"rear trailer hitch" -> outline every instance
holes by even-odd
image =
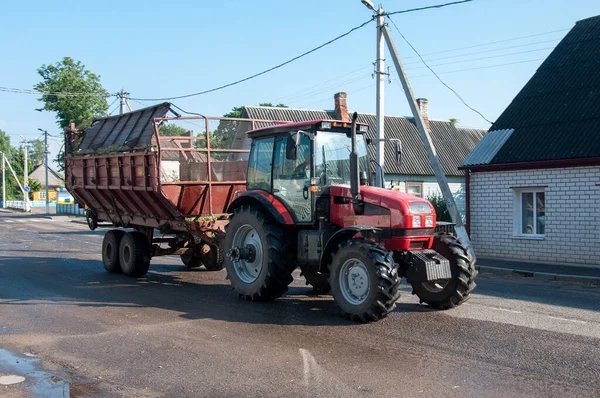
[[[451,269],[449,260],[444,257],[435,251],[430,249],[422,250],[409,251],[407,259],[410,265],[406,273],[406,279],[410,282],[423,282],[436,280],[451,279]]]

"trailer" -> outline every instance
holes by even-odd
[[[108,272],[122,272],[129,276],[142,276],[147,272],[151,257],[166,255],[179,255],[187,267],[204,267],[209,270],[223,269],[222,243],[228,221],[227,209],[237,192],[245,189],[249,143],[245,134],[254,128],[281,123],[276,121],[180,115],[168,102],[157,105],[121,115],[96,119],[88,129],[81,131],[70,128],[65,130],[65,177],[66,187],[81,207],[85,207],[88,226],[93,230],[100,226],[116,228],[106,232],[102,248],[102,260]],[[229,139],[218,147],[210,147],[215,140],[213,134],[219,130],[227,132]],[[161,135],[162,130],[178,122],[180,135]],[[123,239],[125,255],[119,260],[119,248]],[[191,126],[196,132],[183,130],[181,126]],[[133,228],[129,234],[118,228]]]

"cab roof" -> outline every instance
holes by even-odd
[[[325,122],[347,123],[349,125],[345,128],[350,129],[351,122],[347,121],[324,119],[320,119],[318,120],[314,120],[281,124],[276,125],[253,130],[248,132],[249,137],[254,138],[273,135],[279,134],[286,133],[292,130],[299,129],[309,129],[316,128],[320,123]],[[357,122],[357,127],[366,124]],[[335,131],[341,127],[334,127],[331,131]]]

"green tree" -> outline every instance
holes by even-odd
[[[45,147],[43,139],[35,139],[28,142],[29,149],[28,150],[28,158],[33,166],[39,165],[44,163],[45,157]]]
[[[189,130],[183,127],[173,124],[165,124],[160,128],[159,133],[162,136],[182,136],[186,135]]]
[[[237,130],[240,124],[240,121],[232,121],[222,120],[211,136],[211,147],[218,148],[230,148],[232,141],[236,136]],[[223,117],[232,118],[241,118],[243,114],[244,106],[233,107],[231,111],[223,115]],[[284,104],[273,105],[272,103],[259,103],[259,106],[264,106],[286,108],[288,107]]]
[[[37,71],[43,80],[34,86],[34,89],[42,93],[40,100],[44,105],[43,110],[55,112],[58,126],[62,129],[72,123],[83,128],[91,122],[93,118],[107,115],[108,105],[106,99],[110,96],[100,83],[100,76],[89,71],[80,61],[76,61],[69,57],[64,57],[62,61],[49,65],[42,65]],[[60,170],[64,170],[64,155],[61,149],[56,159]]]
[[[449,121],[453,126],[456,126],[459,122],[459,120],[455,118],[450,118]]]

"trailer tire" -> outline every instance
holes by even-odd
[[[218,246],[210,244],[205,244],[202,248],[202,252],[201,261],[205,268],[209,271],[218,271],[224,269],[224,260],[223,256],[222,251]]]
[[[396,306],[396,302],[400,296],[399,290],[401,279],[398,275],[398,265],[393,261],[392,253],[370,242],[360,239],[352,239],[339,245],[337,251],[333,254],[333,258],[330,268],[330,279],[331,291],[336,303],[347,318],[354,321],[367,322],[377,321],[386,317]]]
[[[243,299],[257,301],[264,301],[276,299],[286,292],[289,284],[293,281],[292,272],[295,268],[295,264],[290,256],[289,243],[279,225],[268,217],[261,211],[251,206],[240,206],[234,210],[227,228],[224,245],[225,257],[225,265],[228,277],[232,285]],[[253,260],[241,258],[240,249],[246,249],[254,252]]]
[[[145,234],[137,231],[134,231],[125,233],[121,241],[119,249],[119,257],[122,271],[125,275],[133,277],[141,277],[146,274],[149,268],[151,256],[150,255],[150,244]]]
[[[305,267],[301,267],[301,275],[306,279],[306,285],[311,285],[314,291],[318,293],[325,294],[330,293],[331,287],[329,280],[329,275],[325,274],[319,273],[315,270]]]
[[[102,259],[105,270],[110,273],[122,273],[120,262],[119,255],[120,242],[125,234],[125,231],[117,229],[113,229],[106,232],[103,239],[102,246]]]
[[[450,263],[452,278],[442,282],[437,281],[421,282],[415,282],[411,283],[413,287],[413,293],[419,297],[420,301],[434,308],[443,310],[453,308],[468,300],[470,294],[476,286],[474,280],[478,273],[475,268],[475,264],[467,248],[459,239],[452,235],[442,232],[435,234],[432,249],[448,259]]]
[[[184,265],[189,268],[197,268],[203,265],[202,259],[198,256],[193,255],[189,255],[181,254],[180,257]]]

